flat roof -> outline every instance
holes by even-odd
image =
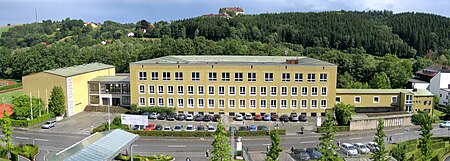
[[[51,70],[47,70],[43,72],[48,73],[65,77],[68,77],[82,74],[91,72],[96,71],[107,69],[114,68],[114,66],[101,63],[89,63],[91,64],[86,64],[69,67],[55,69]]]
[[[450,92],[450,89],[448,88],[441,88],[440,90],[448,92]]]
[[[408,93],[412,93],[416,96],[435,96],[431,92],[425,89],[417,89],[417,91],[413,91],[413,89],[336,89],[336,93],[339,94],[381,94],[389,94]]]
[[[167,56],[153,59],[151,59],[130,63],[132,65],[163,65],[174,64],[197,65],[205,65],[209,64],[214,65],[265,65],[269,66],[282,65],[287,65],[310,66],[337,66],[337,65],[316,59],[300,56],[248,56],[226,55],[196,55],[184,56],[175,55],[171,56]],[[285,60],[299,60],[298,64],[287,64]]]
[[[407,81],[413,83],[425,83],[429,84],[430,83],[419,79],[411,78]]]
[[[110,82],[125,83],[129,83],[130,81],[130,76],[99,76],[93,79],[88,81],[89,82]]]

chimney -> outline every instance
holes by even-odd
[[[286,62],[286,64],[298,64],[299,63],[298,59],[287,59]]]
[[[417,88],[415,88],[411,91],[416,92],[417,92]]]

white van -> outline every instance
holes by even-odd
[[[344,154],[352,156],[357,155],[358,153],[357,149],[355,149],[355,147],[351,144],[347,143],[343,143],[341,146],[341,149]]]

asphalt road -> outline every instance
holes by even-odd
[[[207,149],[213,150],[211,144],[214,138],[176,138],[154,137],[142,137],[136,141],[133,147],[134,154],[144,154],[148,155],[155,154],[161,154],[172,155],[179,159],[176,160],[184,160],[187,156],[194,160],[207,160],[203,157]],[[49,157],[77,142],[88,136],[83,134],[73,134],[51,133],[20,130],[14,130],[13,138],[13,142],[20,144],[33,143],[38,144],[40,148],[40,152],[36,158],[37,161],[44,160]],[[318,145],[320,134],[307,131],[302,135],[291,135],[281,136],[281,146],[285,149],[290,149],[291,147],[300,148],[312,147]],[[243,137],[243,146],[249,150],[254,160],[259,160],[261,154],[270,143],[270,139],[267,137]],[[371,130],[372,131],[358,131],[350,133],[340,133],[336,135],[336,140],[340,140],[343,143],[366,143],[373,140],[375,131]],[[418,129],[420,127],[410,127],[406,128],[392,128],[384,130],[388,136],[392,136],[394,142],[399,142],[420,137]],[[433,130],[433,134],[436,136],[448,136],[450,133],[446,128],[441,129],[436,126]]]

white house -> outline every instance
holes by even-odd
[[[416,72],[414,78],[409,79],[409,83],[412,88],[419,89],[427,89],[435,95],[440,97],[440,104],[450,104],[448,99],[450,90],[450,67],[436,64]]]

